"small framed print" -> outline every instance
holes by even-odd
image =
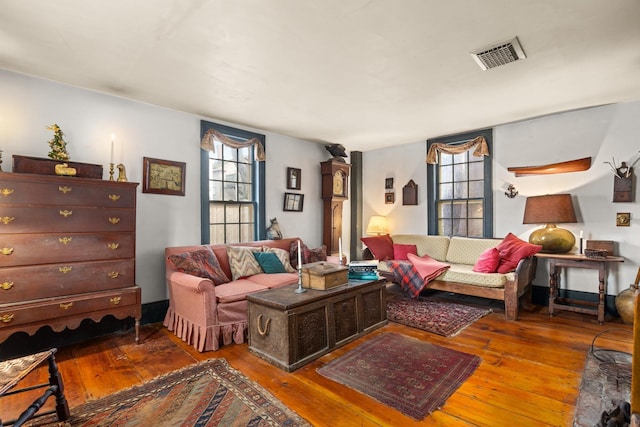
[[[391,192],[387,192],[386,194],[385,192],[385,204],[393,204],[395,201],[395,193]]]
[[[185,196],[185,177],[186,163],[180,162],[143,157],[143,193],[150,193]]]
[[[298,212],[302,212],[303,210],[304,195],[302,194],[289,193],[285,193],[284,198],[284,203],[283,210],[286,211]]]
[[[385,181],[385,188],[386,190],[393,189],[394,178],[386,178]]]
[[[301,169],[293,168],[287,168],[287,189],[296,190],[301,190]]]

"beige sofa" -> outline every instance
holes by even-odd
[[[497,273],[479,273],[473,271],[474,264],[485,250],[496,247],[503,239],[490,239],[420,235],[399,234],[391,236],[393,243],[415,245],[419,256],[427,255],[439,261],[444,262],[450,265],[449,269],[429,283],[426,288],[504,301],[505,307],[505,315],[508,320],[517,320],[519,301],[522,296],[526,294],[530,299],[530,287],[535,275],[537,263],[537,259],[532,256],[521,259],[514,271],[503,274]],[[391,261],[379,261],[378,273],[389,280],[393,280],[394,276],[389,267]]]

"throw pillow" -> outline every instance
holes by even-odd
[[[300,244],[301,254],[301,258],[302,264],[304,264],[321,261],[326,261],[327,257],[327,249],[325,245],[322,245],[321,247],[313,249],[309,249],[307,245],[301,242]],[[293,241],[290,246],[290,254],[291,263],[294,269],[298,268],[297,262],[298,258],[298,250],[297,241]]]
[[[171,255],[167,258],[173,265],[176,270],[187,274],[212,280],[214,285],[219,285],[230,281],[221,267],[214,253],[208,246],[202,249],[192,252],[187,252],[176,255]]]
[[[527,257],[535,254],[541,250],[543,246],[531,244],[520,239],[511,233],[509,233],[497,247],[496,247],[500,255],[500,261],[497,272],[503,274],[515,270],[520,260]]]
[[[229,264],[233,280],[236,280],[240,278],[255,275],[263,272],[259,264],[253,254],[255,252],[261,252],[261,248],[256,247],[227,246],[226,249],[229,261]]]
[[[290,260],[290,254],[286,250],[278,248],[274,248],[266,246],[262,247],[263,252],[271,252],[275,254],[278,258],[284,267],[286,272],[291,273],[295,273],[296,269],[292,267]]]
[[[254,252],[253,255],[256,259],[263,271],[268,274],[285,273],[286,271],[283,265],[278,258],[275,253],[269,252]]]
[[[391,238],[388,234],[378,236],[370,237],[363,237],[360,239],[363,243],[371,252],[376,259],[381,261],[393,259],[394,255],[393,246],[393,242]]]
[[[436,260],[427,255],[421,257],[411,253],[407,254],[408,259],[413,265],[420,276],[426,283],[434,279],[450,268],[450,265]]]
[[[417,256],[417,246],[412,244],[393,244],[393,260],[408,260],[408,254],[412,254]]]
[[[482,253],[476,262],[473,268],[473,272],[491,273],[495,273],[497,271],[500,261],[500,254],[497,248],[493,247],[495,248],[490,248],[482,252]]]

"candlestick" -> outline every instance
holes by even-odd
[[[297,293],[305,293],[306,289],[302,288],[302,268],[301,247],[299,239],[297,243],[298,249],[297,257],[298,261],[298,286],[294,292]]]

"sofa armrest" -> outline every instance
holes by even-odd
[[[516,277],[517,283],[518,295],[521,295],[526,288],[528,286],[532,283],[535,278],[537,265],[537,259],[535,256],[532,256],[521,259],[516,268]]]
[[[197,324],[204,325],[213,324],[214,317],[217,320],[217,302],[215,292],[215,287],[210,279],[203,278],[176,271],[166,274],[169,297],[170,308],[176,313],[193,321]]]

